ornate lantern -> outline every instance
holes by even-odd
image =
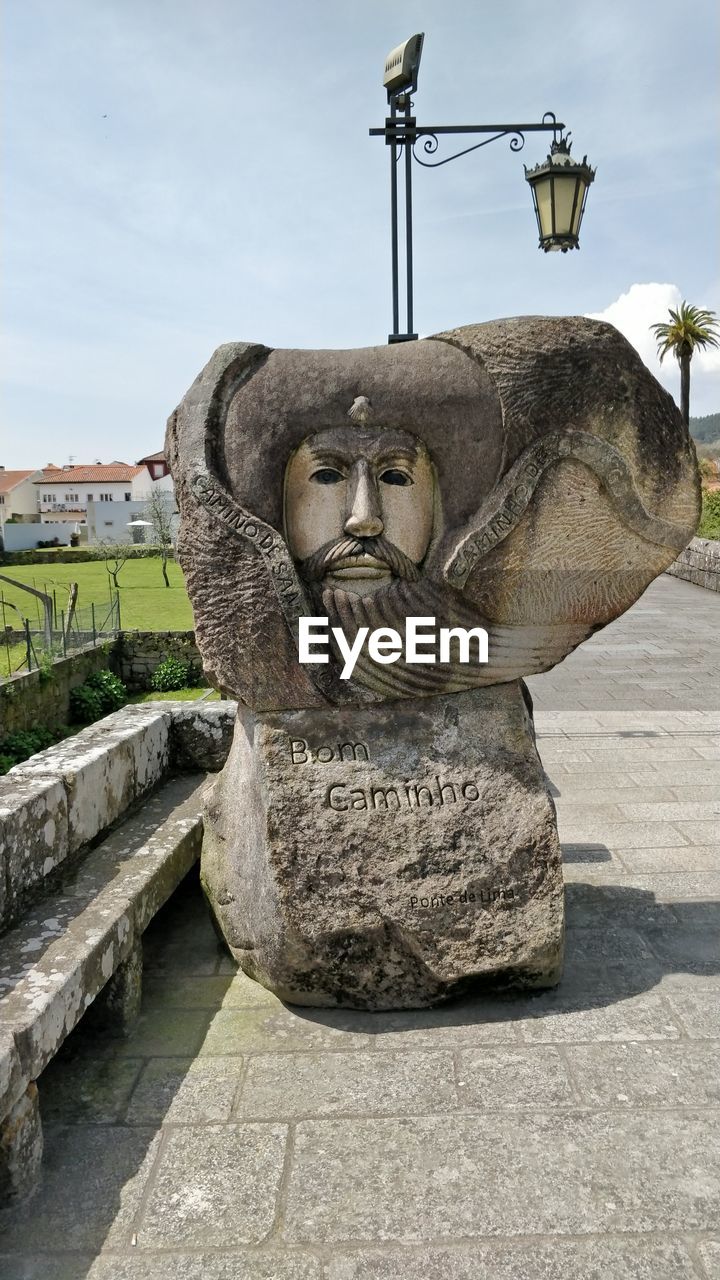
[[[579,248],[579,233],[589,186],[594,181],[595,171],[588,165],[586,155],[581,163],[576,162],[570,154],[571,144],[567,138],[552,142],[550,153],[546,161],[529,170],[525,166],[525,176],[531,187],[540,237],[539,245],[546,252]]]

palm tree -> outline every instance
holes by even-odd
[[[658,355],[661,362],[668,352],[672,352],[680,365],[681,383],[681,411],[685,424],[689,427],[690,403],[690,363],[695,350],[720,346],[716,313],[712,311],[693,306],[683,301],[677,311],[669,308],[670,322],[658,323],[650,326],[658,343]]]

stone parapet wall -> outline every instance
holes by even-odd
[[[43,671],[24,672],[0,683],[0,737],[10,733],[42,727],[52,730],[59,729],[68,722],[70,691],[81,684],[92,674],[113,665],[114,640],[107,640],[98,645],[91,645],[67,657],[53,661],[50,674]]]
[[[705,539],[695,537],[666,572],[672,575],[695,584],[720,593],[720,541]]]
[[[191,670],[190,684],[206,684],[202,672],[202,660],[196,645],[194,632],[126,631],[118,636],[113,662],[113,668],[131,692],[151,689],[150,679],[157,666],[166,658],[172,657],[190,664]]]
[[[231,742],[237,704],[229,702],[219,704],[156,702],[122,708],[67,740],[36,755],[11,769],[0,781],[0,931],[19,919],[27,907],[53,887],[111,825],[118,821],[171,772],[213,773],[223,767]]]
[[[55,731],[68,723],[70,691],[83,683],[92,673],[109,668],[123,680],[130,692],[149,690],[152,673],[165,657],[172,656],[190,664],[190,680],[193,685],[205,685],[201,661],[193,631],[181,632],[125,632],[93,646],[91,633],[87,633],[88,646],[64,658],[55,660],[49,672],[41,671],[23,672],[0,683],[0,738],[6,734],[43,726]],[[24,632],[17,632],[18,641],[24,640]]]

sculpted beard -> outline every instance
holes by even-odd
[[[300,563],[300,573],[307,582],[319,582],[329,573],[337,569],[350,567],[362,563],[364,557],[369,557],[378,565],[388,569],[394,577],[411,582],[416,582],[421,574],[419,568],[402,550],[381,536],[359,538],[348,536],[327,542],[314,553]]]

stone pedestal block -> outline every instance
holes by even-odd
[[[305,1005],[385,1009],[429,1006],[473,988],[546,987],[559,982],[563,951],[563,882],[554,807],[535,747],[532,720],[520,681],[465,693],[387,703],[380,707],[343,707],[259,714],[240,708],[231,753],[208,798],[201,874],[211,907],[231,950],[245,972],[289,1002]]]

